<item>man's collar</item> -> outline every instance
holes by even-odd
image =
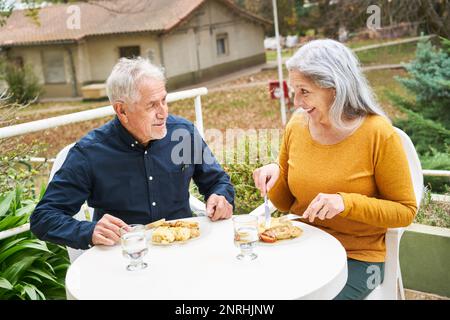
[[[128,146],[132,148],[140,147],[143,148],[139,143],[128,131],[121,123],[117,116],[116,115],[113,121],[114,124],[117,129],[120,139]]]
[[[140,150],[148,149],[150,146],[154,147],[157,145],[169,135],[167,134],[163,139],[151,140],[147,146],[145,147],[138,142],[121,123],[117,116],[118,115],[116,115],[113,121],[114,125],[117,129],[121,141],[131,148],[135,149]]]

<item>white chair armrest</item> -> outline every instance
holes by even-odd
[[[406,228],[388,228],[387,232],[386,233],[386,242],[391,241],[391,240],[396,241],[399,243],[405,229]]]
[[[262,204],[256,208],[251,212],[249,213],[250,215],[259,216],[264,215],[265,212],[264,203]],[[272,213],[276,211],[276,207],[272,204],[270,200],[268,202],[270,212]]]
[[[202,201],[191,195],[190,194],[189,202],[191,210],[198,216],[206,216],[206,205]]]

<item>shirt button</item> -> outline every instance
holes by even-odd
[[[132,144],[130,145],[133,147],[136,145]]]
[[[146,154],[147,154],[147,151],[143,152]]]
[[[153,180],[153,177],[151,176],[149,176],[149,180]]]
[[[152,206],[156,206],[156,202],[152,202]]]

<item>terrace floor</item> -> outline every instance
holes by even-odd
[[[405,296],[406,300],[450,300],[450,297],[445,297],[433,294],[416,291],[415,290],[405,289]]]

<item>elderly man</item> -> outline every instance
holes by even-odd
[[[93,245],[113,245],[118,242],[120,228],[129,224],[144,224],[163,218],[170,220],[192,216],[189,204],[189,184],[192,177],[206,200],[207,213],[212,220],[227,219],[232,215],[234,196],[234,190],[229,178],[214,158],[192,123],[184,119],[169,114],[166,99],[165,77],[161,69],[142,58],[132,59],[123,58],[117,63],[107,81],[108,95],[117,117],[100,128],[93,130],[74,145],[61,168],[55,175],[30,219],[31,231],[40,239],[82,249],[86,249]],[[76,220],[72,217],[86,200],[94,210],[93,222]],[[182,148],[182,158],[174,151],[180,144],[179,139],[173,139],[174,133],[194,149]],[[209,161],[204,161],[204,155],[209,155]],[[200,141],[199,147],[195,148],[195,141]]]

